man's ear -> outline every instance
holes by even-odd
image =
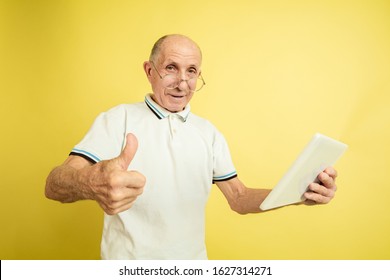
[[[149,81],[150,83],[151,81],[151,75],[152,67],[150,61],[145,61],[143,65],[144,70],[147,77]]]

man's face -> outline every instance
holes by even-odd
[[[197,46],[188,39],[179,37],[174,37],[166,39],[166,40],[161,47],[161,50],[153,66],[151,62],[148,61],[144,63],[144,68],[152,87],[153,93],[152,97],[157,104],[171,112],[178,112],[183,110],[190,101],[194,93],[190,89],[187,82],[189,75],[193,75],[195,70],[197,76],[200,72],[201,60],[201,55]],[[172,89],[166,88],[166,84],[159,74],[163,77],[167,75],[178,76],[179,80],[178,86]]]

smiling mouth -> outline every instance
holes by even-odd
[[[186,97],[186,95],[179,95],[169,94],[170,96],[176,99],[181,99]]]

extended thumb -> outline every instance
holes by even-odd
[[[124,148],[118,158],[121,162],[121,164],[124,170],[128,170],[127,169],[133,159],[136,152],[138,148],[138,141],[134,134],[130,133],[126,135],[126,144]]]

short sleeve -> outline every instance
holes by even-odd
[[[220,181],[225,181],[233,178],[237,176],[237,173],[233,163],[228,145],[224,137],[220,132],[216,130],[214,139],[213,148],[213,157],[214,155],[213,162],[214,166],[213,167],[213,183]]]
[[[120,153],[124,144],[125,138],[126,112],[125,108],[120,105],[106,112],[100,114],[95,120],[91,128],[84,137],[71,151],[70,155],[78,155],[94,163],[104,160],[111,159],[118,156]]]

